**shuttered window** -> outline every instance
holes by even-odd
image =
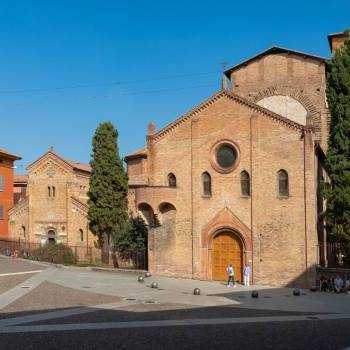
[[[0,175],[0,192],[3,192],[4,190],[4,177]]]
[[[4,217],[4,210],[3,206],[0,205],[0,219],[1,221]]]

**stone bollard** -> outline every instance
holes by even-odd
[[[294,289],[293,291],[293,295],[296,296],[300,296],[301,292],[300,294],[300,289]]]
[[[252,291],[251,296],[253,298],[258,298],[259,296],[258,291]]]
[[[146,276],[147,278],[152,276],[150,272],[147,271],[145,274],[145,278]]]
[[[139,276],[138,278],[138,282],[144,282],[144,277],[143,276]]]
[[[200,289],[199,288],[195,288],[193,292],[194,295],[200,295]]]
[[[153,282],[152,281],[151,288],[158,288],[158,283],[157,282]]]

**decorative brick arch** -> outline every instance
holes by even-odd
[[[205,280],[212,279],[211,262],[211,247],[213,238],[219,233],[223,231],[229,231],[239,238],[242,243],[244,256],[244,263],[245,263],[252,259],[252,236],[251,231],[231,210],[226,207],[216,214],[214,218],[207,223],[203,228],[201,234],[201,271],[200,278]]]
[[[144,221],[149,228],[153,227],[155,224],[155,215],[153,207],[148,203],[146,202],[142,202],[137,205],[137,212]]]
[[[267,97],[276,96],[288,96],[293,98],[299,102],[306,110],[311,118],[314,129],[316,133],[321,133],[321,118],[320,113],[311,100],[302,90],[291,86],[279,85],[275,85],[270,87],[266,88],[255,93],[250,93],[248,97],[250,101],[256,103],[263,99]]]

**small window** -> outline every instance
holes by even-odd
[[[4,178],[1,174],[0,176],[0,192],[3,192],[4,190]]]
[[[168,176],[168,186],[174,188],[176,187],[176,178],[174,174],[172,173],[171,172]]]
[[[55,192],[55,188],[53,185],[52,190],[52,196],[55,197],[56,191]]]
[[[0,219],[1,221],[4,217],[4,210],[3,206],[0,205]]]
[[[51,188],[52,187],[48,186],[48,196],[51,197]]]
[[[289,184],[288,173],[284,170],[280,170],[278,173],[278,182],[279,192],[279,196],[284,197],[288,197],[289,195]]]
[[[209,173],[208,172],[204,172],[202,175],[203,194],[203,196],[210,196],[212,195],[211,182],[211,177]]]
[[[247,171],[242,171],[240,175],[241,187],[241,195],[247,197],[251,196],[250,195],[250,177]]]
[[[25,226],[22,226],[22,234],[25,239],[26,236],[26,230]]]
[[[84,233],[82,229],[79,229],[79,231],[80,241],[83,242],[84,240]]]

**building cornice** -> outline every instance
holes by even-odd
[[[174,130],[175,129],[215,103],[223,98],[228,98],[257,112],[272,120],[273,120],[295,130],[307,132],[312,132],[313,128],[308,126],[308,127],[293,121],[287,118],[269,110],[247,99],[232,92],[229,92],[225,90],[220,90],[220,91],[202,103],[186,113],[162,129],[154,135],[152,135],[152,139],[149,141],[157,141]]]

